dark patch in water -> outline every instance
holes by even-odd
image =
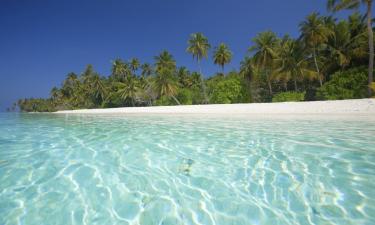
[[[314,215],[320,215],[320,214],[315,207],[311,206],[312,211]]]
[[[194,160],[190,159],[183,159],[183,161],[181,165],[180,166],[179,171],[183,173],[187,176],[190,176],[191,168],[191,167],[194,163]]]

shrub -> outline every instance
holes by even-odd
[[[346,99],[365,98],[367,94],[367,73],[366,69],[362,68],[354,68],[349,70],[336,72],[332,77],[330,81],[326,82],[323,86],[318,89],[316,95],[318,100],[335,100]]]
[[[224,104],[241,102],[243,98],[243,92],[244,94],[243,86],[238,78],[228,78],[219,81],[213,86],[212,87],[211,93],[210,100],[211,103],[220,104]]]
[[[191,105],[193,102],[192,93],[193,92],[188,89],[184,88],[185,89],[180,89],[176,97],[182,105]]]
[[[292,92],[284,92],[274,95],[272,99],[272,102],[290,102],[303,101],[305,96],[305,92],[296,92],[290,91]]]
[[[155,101],[154,105],[159,106],[163,106],[176,105],[176,103],[170,98],[166,96],[161,96],[160,98]]]

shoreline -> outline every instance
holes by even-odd
[[[165,106],[133,107],[110,108],[96,109],[85,109],[58,111],[53,113],[60,114],[229,114],[292,114],[367,114],[371,114],[375,116],[375,98],[370,99],[359,99],[345,100],[323,101],[299,102],[262,103],[225,104],[193,105]]]

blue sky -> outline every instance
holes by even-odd
[[[213,47],[224,41],[230,47],[234,54],[232,62],[226,69],[238,68],[240,60],[246,55],[252,38],[261,31],[272,30],[279,35],[289,34],[295,37],[298,35],[298,25],[306,15],[314,11],[326,14],[326,0],[271,0],[263,1],[241,0],[140,0],[134,1],[118,0],[0,0],[0,7],[0,112],[17,99],[27,97],[47,97],[51,88],[59,85],[69,72],[81,73],[87,64],[93,64],[96,71],[103,75],[110,74],[111,61],[118,57],[125,59],[136,57],[142,62],[153,62],[153,57],[165,49],[172,53],[179,66],[183,65],[192,70],[196,70],[196,64],[190,55],[186,53],[187,41],[192,32],[203,32]],[[215,73],[219,68],[213,64],[211,58],[202,62],[203,72],[206,76]]]

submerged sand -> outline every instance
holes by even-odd
[[[373,114],[375,117],[375,99],[355,99],[353,100],[318,101],[304,102],[293,102],[271,103],[258,103],[236,104],[220,104],[198,105],[163,106],[137,107],[108,108],[102,109],[86,109],[61,111],[55,112],[59,114],[110,114],[114,113],[135,114]]]

